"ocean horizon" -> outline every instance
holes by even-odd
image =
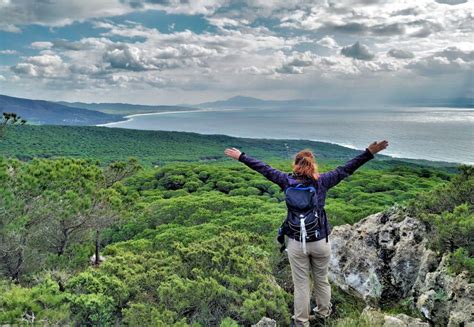
[[[194,132],[204,134],[221,134],[238,137],[270,139],[302,139],[335,144],[354,149],[364,149],[371,141],[387,139],[391,145],[383,154],[397,158],[418,159],[467,164],[474,164],[474,108],[417,107],[387,107],[376,109],[322,107],[318,108],[224,109],[200,109],[184,111],[137,114],[126,116],[124,121],[103,124],[99,126],[146,130],[156,130]]]

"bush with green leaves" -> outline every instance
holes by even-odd
[[[0,282],[0,324],[23,325],[65,325],[69,320],[69,304],[67,300],[68,295],[60,290],[59,284],[49,278],[30,288],[8,283]]]
[[[470,166],[460,166],[460,173],[453,178],[450,182],[439,186],[430,191],[423,194],[411,202],[407,209],[410,214],[424,220],[431,229],[430,246],[440,253],[451,253],[450,263],[452,272],[459,273],[464,270],[468,271],[470,278],[474,278],[474,267],[473,263],[474,257],[474,167]]]

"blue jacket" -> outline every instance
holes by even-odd
[[[327,221],[324,209],[327,191],[331,188],[335,186],[341,181],[352,174],[361,166],[368,161],[374,158],[374,156],[367,148],[366,150],[343,165],[339,166],[333,170],[325,173],[321,173],[317,180],[309,179],[304,179],[298,178],[294,175],[280,171],[259,160],[242,153],[238,160],[261,174],[269,180],[278,185],[284,191],[288,186],[300,183],[312,183],[316,188],[316,197],[320,213],[325,219],[328,226],[324,232],[323,230],[319,239],[325,238],[331,231],[331,226]]]

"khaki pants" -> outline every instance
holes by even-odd
[[[331,296],[331,289],[328,280],[328,269],[330,257],[330,240],[327,244],[325,239],[313,242],[306,242],[307,254],[304,254],[301,243],[289,237],[287,246],[294,287],[294,319],[296,326],[309,326],[311,285],[310,284],[310,270],[312,273],[317,307],[316,314],[325,317],[329,316],[331,312],[331,306],[330,302]]]

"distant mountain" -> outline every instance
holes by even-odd
[[[184,106],[176,105],[141,105],[121,103],[94,103],[72,102],[74,103],[66,102],[58,102],[59,104],[72,107],[98,111],[109,114],[113,114],[128,115],[146,113],[158,112],[173,111],[180,111],[194,109],[194,108]]]
[[[34,100],[0,95],[0,112],[13,112],[19,115],[30,123],[37,124],[66,125],[94,125],[123,120],[122,115],[114,115],[106,114],[101,112],[66,106],[53,102],[41,100]]]
[[[236,96],[225,100],[207,102],[195,105],[192,107],[207,108],[231,109],[238,108],[290,108],[307,107],[330,106],[354,106],[354,103],[347,103],[347,100],[342,98],[330,100],[326,99],[322,100],[301,99],[289,100],[266,100],[250,97],[240,96]],[[407,106],[413,107],[426,106],[435,107],[470,108],[474,108],[474,99],[470,98],[449,98],[447,99],[436,100],[430,99],[408,99],[404,100],[394,99],[380,105]],[[371,106],[376,106],[376,104],[371,104]]]
[[[259,108],[268,107],[286,107],[291,106],[296,107],[314,106],[318,104],[317,100],[298,99],[294,100],[266,100],[250,97],[240,96],[237,96],[224,100],[212,102],[208,102],[195,105],[193,107],[208,108],[252,108],[261,107]]]

